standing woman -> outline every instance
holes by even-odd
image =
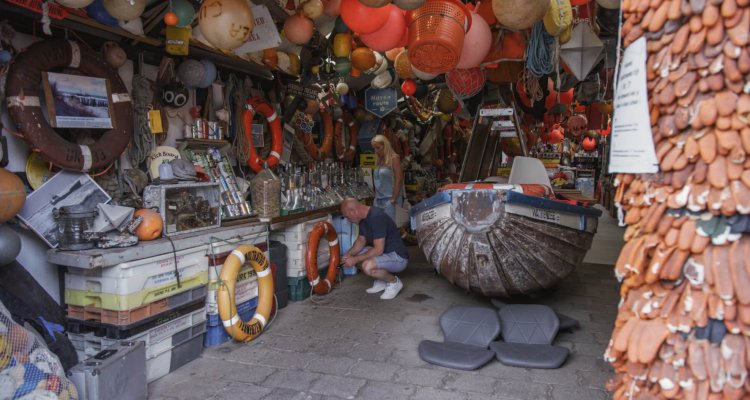
[[[395,222],[396,220],[395,205],[403,206],[403,174],[400,157],[393,149],[388,139],[383,135],[376,135],[371,141],[372,147],[374,148],[376,156],[376,168],[373,173],[374,179],[375,193],[374,206],[383,210]]]

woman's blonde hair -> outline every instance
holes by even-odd
[[[393,149],[391,145],[389,140],[384,135],[378,134],[372,138],[371,142],[377,142],[383,144],[383,153],[384,157],[383,164],[385,165],[387,160],[388,166],[392,161],[394,156],[397,156],[397,153]],[[381,161],[379,157],[376,152],[376,161],[378,165],[381,165]]]

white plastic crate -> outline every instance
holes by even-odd
[[[245,265],[238,274],[235,286],[235,304],[240,304],[258,296],[258,285],[256,272],[251,266]],[[221,265],[214,267],[209,267],[209,288],[206,300],[206,314],[214,314],[218,313],[217,296],[217,290],[219,286],[219,277],[222,266]]]
[[[274,231],[269,235],[270,240],[278,241],[286,245],[287,249],[287,277],[296,278],[306,276],[305,256],[307,249],[308,236],[318,222],[327,221],[333,225],[333,221],[330,215],[323,217],[298,224],[284,230]],[[317,262],[318,270],[328,266],[329,258],[329,242],[323,238],[319,242],[317,254]]]
[[[177,252],[176,256],[181,285],[178,289],[175,273],[175,255],[171,253],[116,265],[112,267],[89,270],[70,268],[70,272],[65,274],[65,300],[67,304],[82,306],[91,305],[112,310],[127,310],[183,292],[208,283],[208,260],[205,256],[205,245],[200,247],[188,249]],[[93,272],[83,274],[82,271]]]
[[[202,307],[185,315],[163,324],[154,327],[146,331],[124,339],[114,339],[97,336],[92,332],[81,334],[67,333],[77,352],[88,357],[95,355],[103,349],[113,345],[123,340],[134,341],[144,341],[146,346],[146,360],[151,359],[181,344],[205,331],[206,307]]]

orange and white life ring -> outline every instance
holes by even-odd
[[[250,144],[249,155],[246,163],[256,172],[260,172],[263,168],[263,164],[267,163],[269,167],[275,167],[279,162],[283,147],[283,141],[281,121],[272,105],[260,96],[255,96],[248,99],[242,113],[245,135]],[[270,152],[267,158],[262,158],[256,151],[252,138],[252,124],[254,117],[257,112],[261,113],[266,119],[272,134],[272,143]]]
[[[236,340],[246,342],[255,339],[262,331],[267,324],[273,304],[274,288],[273,276],[268,260],[263,252],[259,248],[249,245],[240,245],[229,254],[222,267],[220,275],[221,284],[217,291],[217,299],[219,316],[228,334]],[[254,315],[249,322],[242,321],[237,311],[235,301],[235,286],[238,273],[247,260],[256,272],[258,280],[258,304]]]
[[[336,121],[334,136],[335,148],[338,159],[342,161],[350,161],[354,159],[358,134],[358,128],[352,116],[348,111],[344,111],[341,118]],[[344,125],[348,126],[350,138],[348,149],[344,149],[343,136],[343,129]]]
[[[314,160],[319,161],[324,160],[327,155],[331,152],[333,141],[334,132],[332,118],[327,109],[323,108],[320,112],[321,119],[323,124],[324,137],[321,146],[319,147],[315,144],[311,133],[304,133],[302,139],[304,145],[308,153]]]
[[[337,232],[331,224],[325,221],[322,221],[316,224],[309,236],[305,258],[307,275],[310,285],[315,293],[321,295],[328,294],[332,289],[336,279],[337,271],[340,261],[340,247],[338,241]],[[321,280],[318,274],[317,259],[317,251],[320,239],[324,235],[329,244],[329,252],[330,256],[328,272],[325,279]]]

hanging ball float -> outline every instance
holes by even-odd
[[[461,53],[459,57],[459,61],[456,67],[458,69],[465,69],[479,66],[489,52],[492,44],[492,33],[490,28],[486,21],[477,14],[472,12],[472,24],[465,36]]]
[[[115,42],[107,41],[102,46],[102,50],[104,54],[105,61],[114,68],[118,68],[125,64],[127,60],[127,56],[124,50]]]
[[[254,27],[254,18],[251,7],[247,1],[243,0],[206,0],[202,3],[199,15],[199,27],[201,32],[207,41],[215,47],[225,50],[231,50],[240,46],[248,40]]]
[[[92,3],[93,3],[93,0],[56,0],[55,2],[65,7],[76,9],[84,8],[88,6]]]
[[[300,13],[298,13],[287,18],[284,24],[284,32],[288,40],[294,44],[303,45],[309,42],[312,37],[314,28],[312,20]]]
[[[396,58],[405,48],[403,47],[397,47],[386,51],[385,52],[386,59],[387,59],[392,62],[395,62]]]
[[[315,19],[323,15],[324,11],[324,6],[322,0],[306,0],[300,7],[302,14],[311,19]]]
[[[409,96],[413,96],[416,91],[417,86],[415,82],[410,79],[406,79],[402,82],[401,86],[401,90],[404,95]]]
[[[499,23],[504,26],[513,30],[522,30],[532,28],[534,24],[542,20],[546,13],[549,7],[549,0],[492,0],[492,6],[493,12]]]
[[[15,174],[10,172],[4,168],[0,168],[0,223],[3,223],[14,217],[23,207],[26,197],[26,193],[24,185],[20,178]]]
[[[585,137],[582,141],[582,146],[584,150],[590,152],[595,150],[597,145],[596,143],[596,139],[595,139],[591,137]]]
[[[165,14],[163,18],[164,23],[168,26],[175,26],[178,24],[179,18],[177,14],[171,11],[166,13]]]
[[[171,12],[177,16],[177,22],[173,26],[181,27],[185,27],[190,25],[193,21],[195,17],[195,10],[192,4],[187,0],[172,0],[172,7]],[[165,18],[166,20],[166,13]]]
[[[475,67],[477,68],[465,69],[457,69],[450,72],[445,76],[447,85],[454,95],[460,99],[464,99],[472,97],[481,91],[486,81],[485,74],[481,68]]]
[[[206,68],[200,61],[192,59],[186,59],[178,66],[177,75],[181,82],[188,87],[196,87],[203,82],[206,74]]]
[[[335,34],[333,42],[333,52],[336,57],[347,57],[351,54],[352,48],[352,38],[350,33],[345,32]]]
[[[451,92],[447,89],[441,89],[438,95],[437,103],[438,109],[441,113],[448,114],[454,112],[458,108],[459,104]]]
[[[332,17],[338,17],[340,13],[341,0],[323,0],[323,11],[327,16]]]
[[[439,74],[428,73],[420,70],[416,68],[413,64],[410,63],[410,67],[413,74],[419,79],[423,81],[429,81],[436,78]]]
[[[345,95],[349,93],[349,87],[345,82],[341,82],[336,85],[336,92],[340,94],[341,95]]]
[[[394,62],[394,66],[397,76],[401,79],[412,79],[416,77],[413,72],[410,64],[408,58],[408,50],[404,50],[396,56]]]
[[[385,7],[389,10],[388,18],[383,26],[379,29],[371,33],[364,33],[360,35],[362,42],[368,47],[375,51],[387,51],[399,46],[406,30],[406,21],[401,10],[390,4]]]
[[[384,7],[391,3],[391,0],[359,0],[361,3],[369,7],[380,8],[380,7]]]
[[[86,8],[87,15],[91,18],[102,24],[110,26],[118,26],[118,21],[105,9],[103,4],[103,0],[96,0]]]
[[[335,63],[335,67],[334,68],[338,76],[344,77],[350,73],[352,69],[352,65],[350,61],[347,57],[338,57],[334,59]]]
[[[425,4],[425,0],[393,0],[393,4],[397,7],[404,10],[413,10],[418,8]]]
[[[390,14],[390,10],[386,7],[369,7],[363,4],[358,0],[341,0],[341,16],[345,24],[353,31],[359,33],[371,33],[376,31],[382,27],[386,22]]]
[[[203,79],[198,83],[196,87],[201,88],[208,88],[215,80],[217,75],[217,71],[216,67],[214,63],[207,59],[203,59],[199,61],[203,67],[204,71]],[[265,57],[265,50],[264,55]]]
[[[22,245],[21,240],[17,233],[9,227],[4,225],[0,225],[0,267],[7,265],[14,261],[20,253]]]
[[[371,69],[376,63],[376,59],[374,54],[372,50],[366,47],[358,47],[352,52],[351,57],[351,63],[353,67],[358,69],[364,71]]]
[[[140,17],[144,10],[146,5],[145,0],[103,0],[103,6],[111,16],[119,20],[126,21],[130,21]]]

